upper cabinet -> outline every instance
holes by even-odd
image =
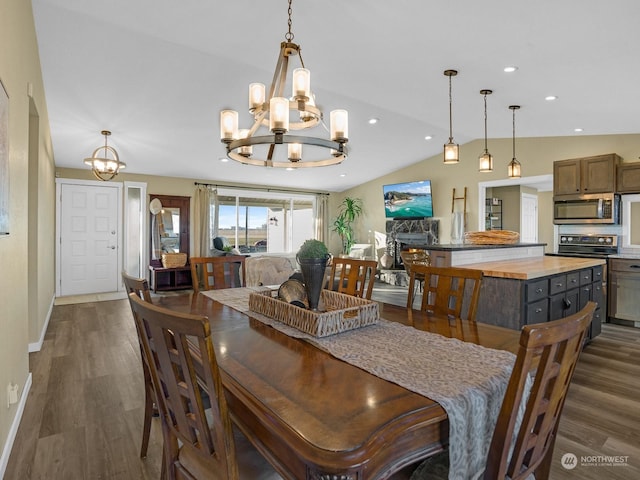
[[[640,162],[635,162],[631,163],[621,163],[617,168],[617,193],[640,193]]]
[[[150,203],[151,220],[150,229],[150,266],[160,266],[163,253],[189,253],[190,243],[190,197],[150,194]]]
[[[595,193],[610,193],[615,191],[616,187],[616,167],[620,162],[620,158],[616,153],[596,156],[558,161],[554,162],[554,195],[569,195]]]

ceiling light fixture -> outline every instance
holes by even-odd
[[[444,164],[454,164],[459,163],[459,145],[453,142],[452,127],[452,77],[459,73],[455,70],[450,69],[444,71],[444,75],[449,77],[449,142],[444,145]]]
[[[228,157],[244,164],[285,168],[300,168],[332,165],[340,163],[347,157],[347,150],[345,145],[348,141],[348,112],[342,109],[330,111],[330,129],[326,128],[321,110],[317,107],[310,86],[310,71],[305,68],[299,45],[292,42],[294,35],[291,30],[292,0],[288,1],[288,30],[282,43],[268,97],[266,95],[265,85],[260,83],[249,84],[249,107],[254,119],[253,126],[247,130],[238,130],[238,112],[231,110],[222,110],[220,116],[221,141],[226,144]],[[290,57],[299,56],[301,67],[292,71],[292,95],[290,99],[283,97]],[[320,123],[330,134],[330,139],[301,135],[286,135],[291,130],[302,130],[316,127]],[[322,152],[319,158],[307,156],[303,159],[302,145],[317,147],[310,150],[315,153]],[[287,154],[274,159],[277,145],[287,144]],[[261,158],[253,158],[253,146],[261,146],[266,150]],[[257,136],[256,133],[261,126],[269,128],[270,134]],[[299,121],[290,120],[290,112],[298,116]]]
[[[506,73],[512,73],[519,69],[518,68],[517,66],[508,66],[503,69],[503,71]]]
[[[484,89],[480,90],[480,94],[484,96],[484,145],[485,147],[483,152],[479,158],[479,172],[491,172],[493,169],[493,157],[489,152],[487,146],[487,95],[492,94],[492,90]]]
[[[120,170],[125,168],[126,164],[120,161],[117,153],[115,149],[107,144],[107,139],[112,133],[106,129],[100,132],[105,138],[105,144],[95,149],[91,157],[83,159],[85,164],[91,166],[93,174],[100,180],[104,181],[108,181],[112,179],[118,174]],[[100,157],[99,153],[104,149],[104,155]]]
[[[510,105],[508,108],[512,110],[513,118],[513,133],[512,137],[513,141],[513,157],[511,161],[508,166],[508,178],[521,178],[521,164],[517,161],[515,151],[515,111],[521,108],[517,105]]]

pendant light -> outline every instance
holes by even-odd
[[[84,159],[84,164],[91,166],[93,172],[96,178],[103,181],[108,181],[113,179],[120,171],[126,167],[125,163],[119,160],[119,156],[114,148],[108,145],[107,139],[111,134],[109,130],[104,130],[100,133],[105,137],[105,141],[104,145],[99,147],[94,150],[92,156]]]
[[[484,96],[484,138],[485,146],[483,154],[479,158],[479,172],[491,172],[493,169],[493,157],[489,152],[487,146],[487,95],[492,94],[492,90],[484,89],[480,90],[480,94]]]
[[[459,145],[453,142],[452,127],[452,77],[459,73],[455,70],[450,69],[444,71],[444,75],[449,77],[449,142],[444,145],[444,164],[454,164],[459,163]]]
[[[515,111],[521,108],[519,105],[510,105],[508,108],[512,110],[513,118],[513,157],[511,161],[508,166],[508,178],[521,178],[521,164],[517,161],[515,151]]]

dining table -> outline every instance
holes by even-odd
[[[200,292],[153,297],[154,304],[177,311],[207,316],[210,322],[214,348],[233,422],[285,479],[301,480],[385,480],[407,466],[447,449],[449,445],[449,418],[445,409],[439,402],[333,355],[313,342],[287,334],[260,319],[256,313]],[[387,303],[378,302],[380,318],[426,332],[499,351],[518,352],[519,332],[493,325],[439,317]]]

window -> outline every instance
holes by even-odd
[[[218,189],[217,205],[212,205],[212,218],[215,218],[215,209],[217,208],[218,217],[217,232],[214,220],[211,221],[212,239],[218,236],[226,237],[230,244],[242,253],[288,253],[297,251],[305,240],[314,237],[315,213],[315,196],[311,195],[253,191],[238,191]]]

